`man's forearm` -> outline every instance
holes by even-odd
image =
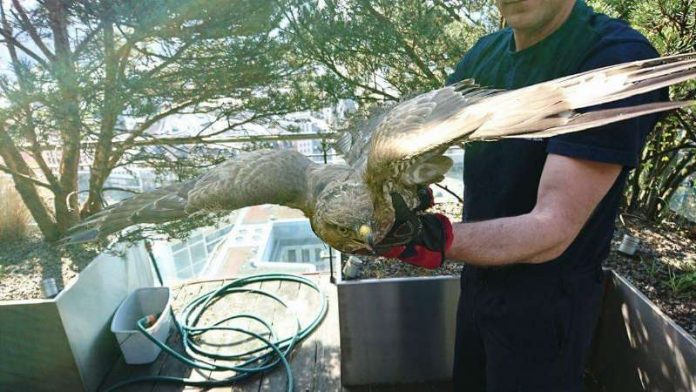
[[[540,263],[556,258],[565,250],[577,233],[572,233],[559,225],[560,220],[535,213],[530,213],[523,215],[471,223],[459,223],[453,225],[454,237],[453,245],[446,254],[446,259],[482,266],[496,266],[520,263]]]
[[[453,229],[453,244],[446,253],[446,258],[483,266],[490,266],[520,263],[540,263],[554,259],[562,254],[576,237],[597,205],[617,179],[622,167],[617,164],[590,161],[549,154],[542,175],[539,187],[537,203],[532,212],[522,215],[471,223],[454,224]]]

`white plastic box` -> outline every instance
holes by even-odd
[[[144,364],[153,362],[161,352],[161,348],[147,338],[137,327],[138,320],[149,315],[160,315],[155,323],[146,330],[160,342],[165,342],[169,332],[171,322],[170,309],[171,295],[168,287],[147,287],[135,290],[124,300],[117,310],[111,324],[111,331],[115,334],[127,364]]]

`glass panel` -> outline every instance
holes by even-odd
[[[226,235],[230,231],[232,227],[228,226],[226,227],[218,230],[211,233],[207,235],[206,236],[205,238],[207,242],[211,242],[216,240]]]
[[[288,249],[286,259],[283,261],[291,262],[295,262],[297,261],[296,256],[296,250],[294,249]]]
[[[207,253],[205,248],[202,242],[198,242],[190,247],[192,263],[196,264],[201,262],[205,262],[207,258]]]
[[[171,245],[171,248],[172,252],[176,252],[184,248],[185,244],[184,242],[179,241]]]
[[[175,264],[175,268],[177,271],[177,276],[179,271],[190,267],[190,261],[189,254],[187,250],[182,250],[184,251],[177,252],[173,254],[174,264]]]
[[[177,270],[176,277],[177,275],[177,278],[184,280],[191,278],[194,276],[191,268],[184,268],[186,269]]]
[[[206,265],[205,259],[204,261],[193,265],[192,272],[192,276],[198,276],[202,271]]]
[[[221,241],[222,240],[215,240],[217,241],[209,242],[207,243],[206,248],[207,251],[209,255],[212,254],[215,248]]]
[[[308,249],[302,249],[302,262],[310,262],[310,250]]]

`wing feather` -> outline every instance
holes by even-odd
[[[223,163],[197,178],[182,183],[166,186],[147,193],[140,194],[100,211],[81,223],[73,227],[62,242],[67,243],[85,242],[102,238],[135,224],[146,223],[161,223],[183,218],[198,211],[233,210],[248,206],[263,204],[278,204],[300,209],[310,215],[312,211],[314,191],[308,188],[312,171],[317,165],[300,153],[292,150],[260,150],[240,155]]]
[[[618,64],[509,91],[485,89],[467,81],[420,95],[400,104],[384,116],[372,135],[367,165],[366,182],[376,192],[381,192],[385,181],[399,182],[403,171],[415,172],[410,166],[422,164],[445,151],[450,145],[471,140],[493,140],[506,137],[529,138],[545,137],[582,130],[651,113],[669,110],[693,104],[689,102],[652,104],[639,107],[604,110],[581,114],[574,110],[619,100],[696,78],[696,53]],[[400,168],[394,173],[394,167]]]

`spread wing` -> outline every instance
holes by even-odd
[[[300,209],[307,215],[311,215],[313,207],[312,171],[317,165],[300,153],[292,150],[260,150],[242,154],[217,166],[199,177],[182,183],[166,186],[147,193],[140,194],[105,209],[72,228],[64,240],[65,243],[77,243],[100,239],[132,225],[143,223],[161,223],[183,218],[198,211],[208,211],[233,210],[248,206],[263,204],[278,204]]]
[[[366,113],[358,113],[351,119],[347,127],[341,130],[340,137],[334,142],[333,146],[343,157],[346,163],[357,170],[363,170],[367,161],[368,151],[373,133],[377,127],[388,113],[395,105],[393,104],[384,104],[386,105],[373,106],[368,109]]]
[[[687,106],[693,102],[664,102],[577,114],[574,110],[613,101],[640,94],[691,79],[696,78],[696,53],[683,55],[631,62],[598,69],[510,91],[492,90],[479,87],[467,81],[420,95],[397,106],[384,116],[376,127],[371,139],[365,176],[367,184],[373,192],[382,193],[418,184],[428,184],[439,181],[450,166],[449,160],[440,155],[450,145],[470,140],[492,140],[509,137],[534,138],[545,137],[587,129],[643,115]]]
[[[356,116],[348,127],[342,131],[341,135],[334,144],[334,148],[343,155],[344,160],[351,166],[357,170],[364,171],[372,144],[374,136],[378,129],[389,127],[402,130],[413,129],[418,125],[422,125],[422,121],[428,116],[439,116],[444,117],[449,113],[444,113],[472,103],[488,95],[494,94],[502,90],[483,89],[476,85],[473,80],[467,79],[452,86],[417,96],[406,100],[399,104],[389,104],[382,106],[374,106],[368,109],[366,114]],[[431,113],[437,109],[440,113]],[[448,101],[450,105],[443,105]],[[439,107],[436,102],[442,103]]]

